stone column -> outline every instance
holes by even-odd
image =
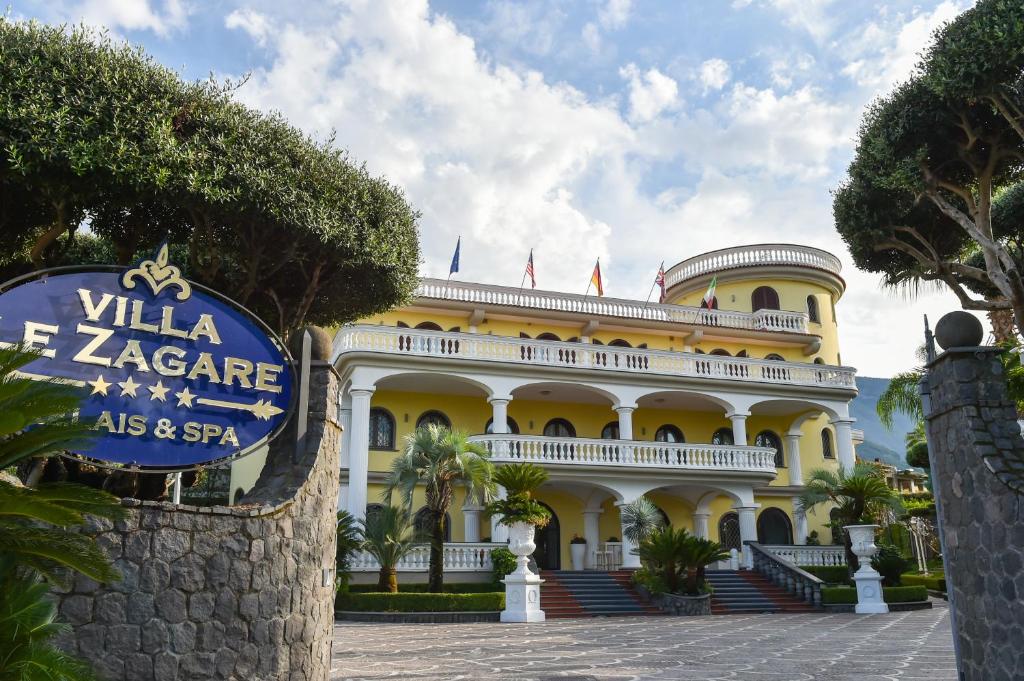
[[[483,510],[483,506],[477,505],[464,505],[462,509],[464,521],[464,542],[481,542],[480,529],[480,517]]]
[[[633,440],[632,415],[636,407],[634,406],[623,406],[615,407],[614,409],[618,415],[619,425],[619,438],[625,440]]]
[[[808,526],[806,514],[798,506],[798,498],[795,496],[792,500],[794,511],[794,544],[799,545],[805,545],[808,532]]]
[[[585,561],[585,567],[592,570],[595,566],[594,561],[594,551],[598,549],[601,541],[599,523],[603,509],[587,509],[583,511],[584,521],[584,537],[587,543],[587,553]]]
[[[354,386],[348,391],[351,398],[351,430],[349,440],[349,460],[348,511],[356,520],[364,519],[367,502],[369,431],[369,415],[371,398],[375,390],[375,386]]]
[[[831,421],[835,429],[837,445],[839,466],[844,470],[851,471],[854,467],[856,462],[855,451],[852,436],[852,424],[856,421],[853,419],[836,419]]]
[[[512,398],[508,395],[496,396],[488,398],[488,402],[492,405],[492,433],[497,434],[505,434],[509,433],[507,417],[507,406]]]
[[[710,513],[694,513],[693,516],[694,532],[695,536],[706,539],[709,539],[709,523]]]
[[[350,400],[347,397],[339,409],[339,421],[342,428],[341,440],[340,465],[341,469],[348,469],[349,465],[349,451],[351,438],[352,409]]]
[[[502,516],[497,514],[491,516],[491,541],[497,543],[506,543],[509,539],[508,527],[500,523]],[[508,496],[506,490],[498,485],[496,496],[497,499],[504,499]]]
[[[621,521],[621,510],[620,512],[620,534],[622,546],[622,568],[633,569],[641,567],[639,556],[633,552],[637,546],[625,536],[625,528]],[[620,507],[629,502],[616,502],[616,506]]]
[[[752,558],[750,550],[746,543],[749,541],[757,542],[756,515],[756,509],[760,506],[755,504],[750,506],[740,506],[734,507],[738,514],[741,543],[742,547],[743,559],[742,564],[748,569],[752,568]]]
[[[727,415],[732,424],[734,444],[739,446],[743,446],[747,445],[747,438],[745,422],[750,412],[734,412]]]
[[[802,464],[800,454],[800,440],[802,436],[802,432],[798,430],[790,431],[785,435],[785,446],[788,453],[789,485],[803,485]]]

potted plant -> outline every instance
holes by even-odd
[[[705,570],[707,564],[725,559],[728,555],[718,543],[690,535],[685,529],[666,526],[653,532],[642,541],[636,550],[643,567],[634,574],[634,579],[642,590],[650,593],[653,601],[661,608],[671,614],[682,615],[710,615],[710,589],[705,581]]]
[[[587,544],[586,540],[575,533],[570,541],[570,551],[573,570],[580,571],[584,569]]]

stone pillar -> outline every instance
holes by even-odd
[[[1024,447],[1013,401],[1009,397],[998,348],[954,346],[980,343],[983,331],[978,327],[976,339],[958,342],[930,363],[923,391],[931,476],[934,489],[954,637],[959,652],[962,681],[1008,681],[1021,678],[1021,643],[1024,639],[1024,581],[1020,578],[1024,559],[1024,524],[1021,520],[1024,479],[1020,465],[1024,460]],[[943,327],[946,317],[936,326],[936,339],[943,343]]]
[[[491,516],[491,541],[497,543],[506,543],[509,539],[508,527],[500,523],[502,517],[499,513]],[[507,496],[506,490],[502,487],[498,485],[496,496],[497,499],[505,499]]]
[[[462,507],[464,523],[464,542],[481,542],[480,529],[481,525],[480,518],[484,506],[476,505],[466,505]]]
[[[634,553],[636,545],[625,536],[625,528],[621,521],[621,511],[620,514],[620,534],[622,546],[622,568],[633,569],[641,567],[639,556]],[[620,507],[629,502],[617,502],[616,506]]]
[[[798,498],[795,496],[792,500],[794,511],[794,544],[799,545],[805,545],[808,532],[808,526],[806,513],[799,508],[798,503]]]
[[[839,466],[844,470],[851,471],[854,467],[856,462],[855,451],[852,436],[852,425],[855,419],[837,419],[830,421],[835,428],[837,445]]]
[[[803,485],[802,467],[802,463],[800,455],[800,441],[802,434],[800,430],[788,432],[785,437],[785,446],[788,453],[789,485]]]
[[[505,434],[509,433],[507,417],[507,405],[512,400],[511,396],[506,395],[487,398],[492,407],[492,434]]]
[[[747,438],[745,422],[750,412],[735,412],[727,415],[732,424],[734,444],[739,446],[743,446],[747,445]]]
[[[595,566],[594,561],[594,551],[598,549],[601,541],[599,523],[603,509],[587,509],[583,511],[584,521],[584,537],[587,543],[587,553],[585,561],[585,567],[592,570]]]
[[[740,506],[734,507],[738,514],[740,535],[743,557],[742,565],[748,569],[752,568],[752,557],[751,552],[746,542],[750,541],[757,542],[756,515],[756,509],[760,506],[755,504],[750,506]]]
[[[635,406],[623,406],[615,407],[615,410],[618,415],[619,425],[619,438],[625,440],[633,440],[632,415],[636,407]]]
[[[709,539],[709,523],[710,513],[693,513],[694,532],[695,536],[706,539]]]
[[[369,418],[371,397],[375,390],[374,386],[352,386],[349,391],[351,399],[351,428],[349,443],[348,511],[356,520],[364,519],[367,502],[369,435]]]

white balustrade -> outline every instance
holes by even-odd
[[[465,543],[445,543],[443,548],[444,572],[472,572],[492,570],[491,550],[506,546],[506,544],[479,542]],[[419,544],[402,559],[397,567],[398,572],[426,571],[429,566],[430,548],[428,544]],[[376,559],[365,551],[357,551],[352,560],[352,571],[357,572],[378,571],[380,566]]]
[[[625,318],[703,326],[724,327],[750,330],[807,333],[807,313],[775,310],[762,310],[752,313],[656,303],[548,291],[522,290],[516,288],[470,283],[449,282],[437,279],[422,279],[415,295],[419,298],[449,300],[486,305],[501,305],[600,316]]]
[[[807,267],[824,271],[839,276],[841,271],[841,263],[837,257],[825,251],[811,247],[789,244],[764,244],[757,245],[733,247],[699,255],[681,262],[666,271],[666,285],[670,287],[686,280],[724,270],[747,267],[774,265]]]
[[[420,330],[374,325],[354,325],[340,328],[334,340],[334,359],[349,353],[364,352],[503,362],[524,365],[570,367],[593,370],[779,384],[855,389],[855,371],[847,367],[657,350],[516,338],[477,334]]]
[[[469,440],[483,444],[496,462],[527,462],[589,466],[613,466],[667,468],[682,470],[704,470],[754,472],[775,474],[775,449],[767,447],[657,442],[645,441],[547,437],[543,436],[500,434],[472,435]]]
[[[784,559],[797,566],[846,566],[845,549],[841,546],[778,545],[762,545],[763,549],[776,556]]]

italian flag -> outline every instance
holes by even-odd
[[[703,298],[703,303],[708,309],[712,309],[713,302],[715,297],[715,292],[717,284],[717,276],[714,276],[709,284],[709,286]]]

